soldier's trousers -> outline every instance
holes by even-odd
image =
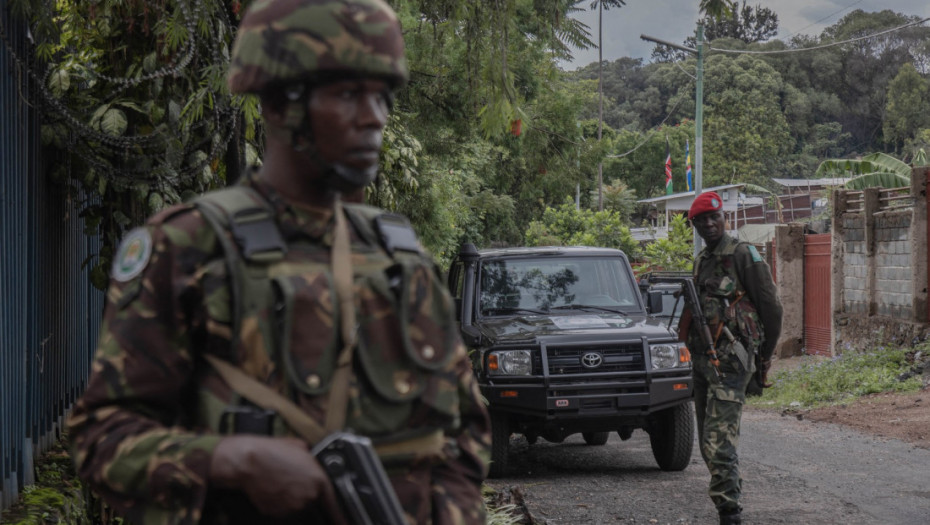
[[[745,401],[745,390],[753,374],[739,366],[730,366],[725,362],[721,362],[720,377],[715,374],[714,369],[706,357],[697,355],[694,360],[695,405],[700,451],[711,476],[708,494],[719,512],[726,513],[738,510],[741,491],[741,481],[737,451],[739,439],[742,408]]]

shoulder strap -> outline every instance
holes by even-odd
[[[255,190],[247,186],[238,185],[207,194],[194,202],[200,210],[213,215],[207,219],[215,226],[222,226],[224,231],[230,232],[243,258],[248,262],[269,263],[281,260],[287,252],[287,246],[275,220],[275,214],[269,203]]]
[[[361,237],[371,244],[381,245],[388,253],[393,258],[397,252],[403,252],[421,255],[422,251],[419,241],[408,219],[404,215],[388,212],[371,206],[356,204],[343,204],[351,223]]]
[[[194,204],[215,231],[218,241],[222,247],[227,268],[230,273],[232,347],[238,344],[243,313],[242,297],[245,290],[251,290],[253,286],[265,285],[265,277],[258,283],[247,269],[248,264],[268,264],[282,260],[287,251],[287,246],[277,226],[272,208],[258,192],[246,186],[238,185],[207,194],[195,200]]]

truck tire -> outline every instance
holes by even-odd
[[[582,435],[586,444],[592,446],[598,446],[606,444],[608,440],[609,436],[609,432],[605,431],[606,432],[586,432],[582,433]]]
[[[662,471],[680,471],[685,469],[690,462],[694,437],[694,420],[693,407],[691,401],[658,412],[653,416],[654,420],[649,432],[651,446],[655,460]]]
[[[509,421],[505,413],[491,412],[491,421],[492,441],[491,460],[489,472],[489,478],[499,478],[504,476],[507,466],[511,431]]]

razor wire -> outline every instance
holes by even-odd
[[[28,59],[20,55],[10,41],[5,30],[5,21],[0,13],[0,39],[19,71],[24,72],[32,79],[38,100],[50,110],[45,112],[45,122],[61,122],[70,132],[67,138],[69,153],[81,159],[99,175],[118,188],[126,188],[139,181],[160,187],[165,183],[177,185],[183,178],[202,174],[205,168],[224,151],[237,130],[238,109],[232,97],[212,97],[212,109],[201,118],[189,124],[185,131],[195,136],[203,128],[203,138],[198,142],[185,143],[180,158],[185,159],[210,141],[210,146],[203,161],[178,170],[164,162],[166,144],[177,137],[171,130],[157,130],[148,134],[116,136],[102,132],[89,124],[60,98],[55,96],[47,86],[54,69],[52,64],[41,72],[31,65]],[[182,77],[197,57],[197,21],[208,17],[207,8],[203,1],[191,0],[177,0],[176,6],[184,20],[187,36],[185,44],[172,63],[150,73],[131,77],[118,77],[91,69],[85,69],[94,81],[116,85],[110,95],[111,101],[130,88],[169,77]],[[221,43],[207,44],[209,64],[222,64],[229,61],[220,51]],[[232,23],[224,8],[219,7],[222,18],[217,22],[232,28]],[[86,148],[77,148],[79,140]]]

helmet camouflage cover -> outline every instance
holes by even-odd
[[[291,84],[324,76],[341,75],[383,77],[399,88],[407,81],[408,73],[400,24],[396,14],[383,0],[255,0],[242,20],[233,49],[228,81],[232,93],[262,93],[270,87]]]

